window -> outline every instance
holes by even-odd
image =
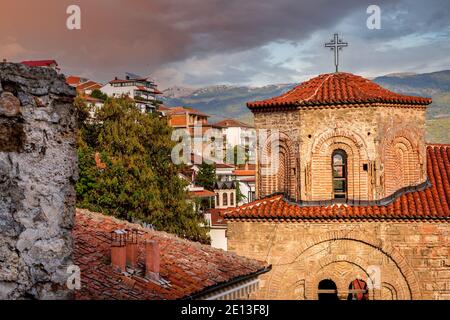
[[[334,199],[347,199],[347,156],[345,151],[338,149],[333,152],[332,157],[333,189]]]
[[[223,193],[223,206],[227,206],[228,204],[228,197],[227,193]]]
[[[230,205],[233,206],[234,206],[234,194],[232,191],[230,194]]]
[[[216,194],[215,207],[221,206],[220,205],[219,199],[219,195],[217,192]]]

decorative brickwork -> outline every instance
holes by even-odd
[[[318,283],[324,279],[331,279],[337,284],[339,298],[347,299],[349,283],[355,279],[361,279],[370,283],[369,271],[378,268],[380,272],[380,286],[369,290],[369,299],[450,299],[449,249],[450,243],[448,235],[448,222],[354,222],[350,223],[332,222],[257,222],[229,221],[228,226],[228,248],[238,254],[257,259],[264,260],[273,265],[272,271],[262,277],[261,290],[252,298],[265,299],[317,299]]]
[[[224,213],[228,226],[228,249],[245,256],[266,261],[273,265],[273,270],[262,277],[261,290],[252,298],[265,299],[316,299],[324,292],[318,290],[320,281],[331,280],[336,285],[338,299],[345,299],[355,296],[353,283],[366,284],[369,290],[363,296],[372,299],[450,299],[449,221],[450,213],[450,146],[440,145],[426,146],[424,139],[425,110],[431,99],[399,95],[384,89],[368,80],[346,73],[336,73],[317,77],[298,86],[279,97],[247,104],[255,116],[255,129],[279,130],[288,137],[288,150],[299,150],[292,153],[280,152],[282,177],[275,184],[273,177],[264,177],[261,165],[257,163],[257,196],[265,197]],[[294,169],[295,175],[286,174],[286,167]]]

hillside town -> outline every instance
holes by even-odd
[[[450,300],[450,108],[450,71],[448,67],[448,19],[442,18],[450,7],[440,3],[442,10],[414,1],[369,6],[343,1],[333,12],[311,2],[286,0],[276,4],[268,2],[186,3],[179,1],[119,2],[104,8],[99,3],[67,4],[30,3],[31,12],[21,25],[5,14],[1,19],[0,66],[0,300],[97,300],[116,301],[104,307],[103,316],[124,317],[142,306],[153,318],[162,311],[168,319],[237,318],[291,318],[293,307],[303,317],[301,300],[319,300],[333,303],[318,311],[334,313],[341,301],[351,301],[352,312],[374,300]],[[142,305],[120,306],[118,300],[146,300]],[[64,9],[67,15],[63,31],[56,27],[62,20],[55,11]],[[42,24],[38,37],[35,24],[26,26],[28,20]],[[17,12],[21,7],[10,2],[8,12]],[[285,301],[274,308],[274,300]]]

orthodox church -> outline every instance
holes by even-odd
[[[345,72],[337,72],[318,76],[295,87],[283,95],[265,100],[246,103],[254,117],[256,131],[266,129],[266,139],[258,135],[256,183],[257,200],[225,212],[228,228],[228,249],[240,255],[267,261],[273,269],[261,277],[260,289],[252,298],[263,299],[349,299],[353,300],[394,299],[450,299],[450,223],[450,145],[426,144],[425,139],[425,112],[432,99],[394,93],[365,78]]]

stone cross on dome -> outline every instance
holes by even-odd
[[[348,45],[348,43],[344,42],[343,43],[341,39],[339,39],[338,33],[334,34],[334,39],[331,40],[331,42],[325,44],[325,47],[329,47],[330,49],[334,51],[334,57],[336,69],[336,73],[338,72],[339,60],[339,51],[342,50],[343,47],[347,47]]]

